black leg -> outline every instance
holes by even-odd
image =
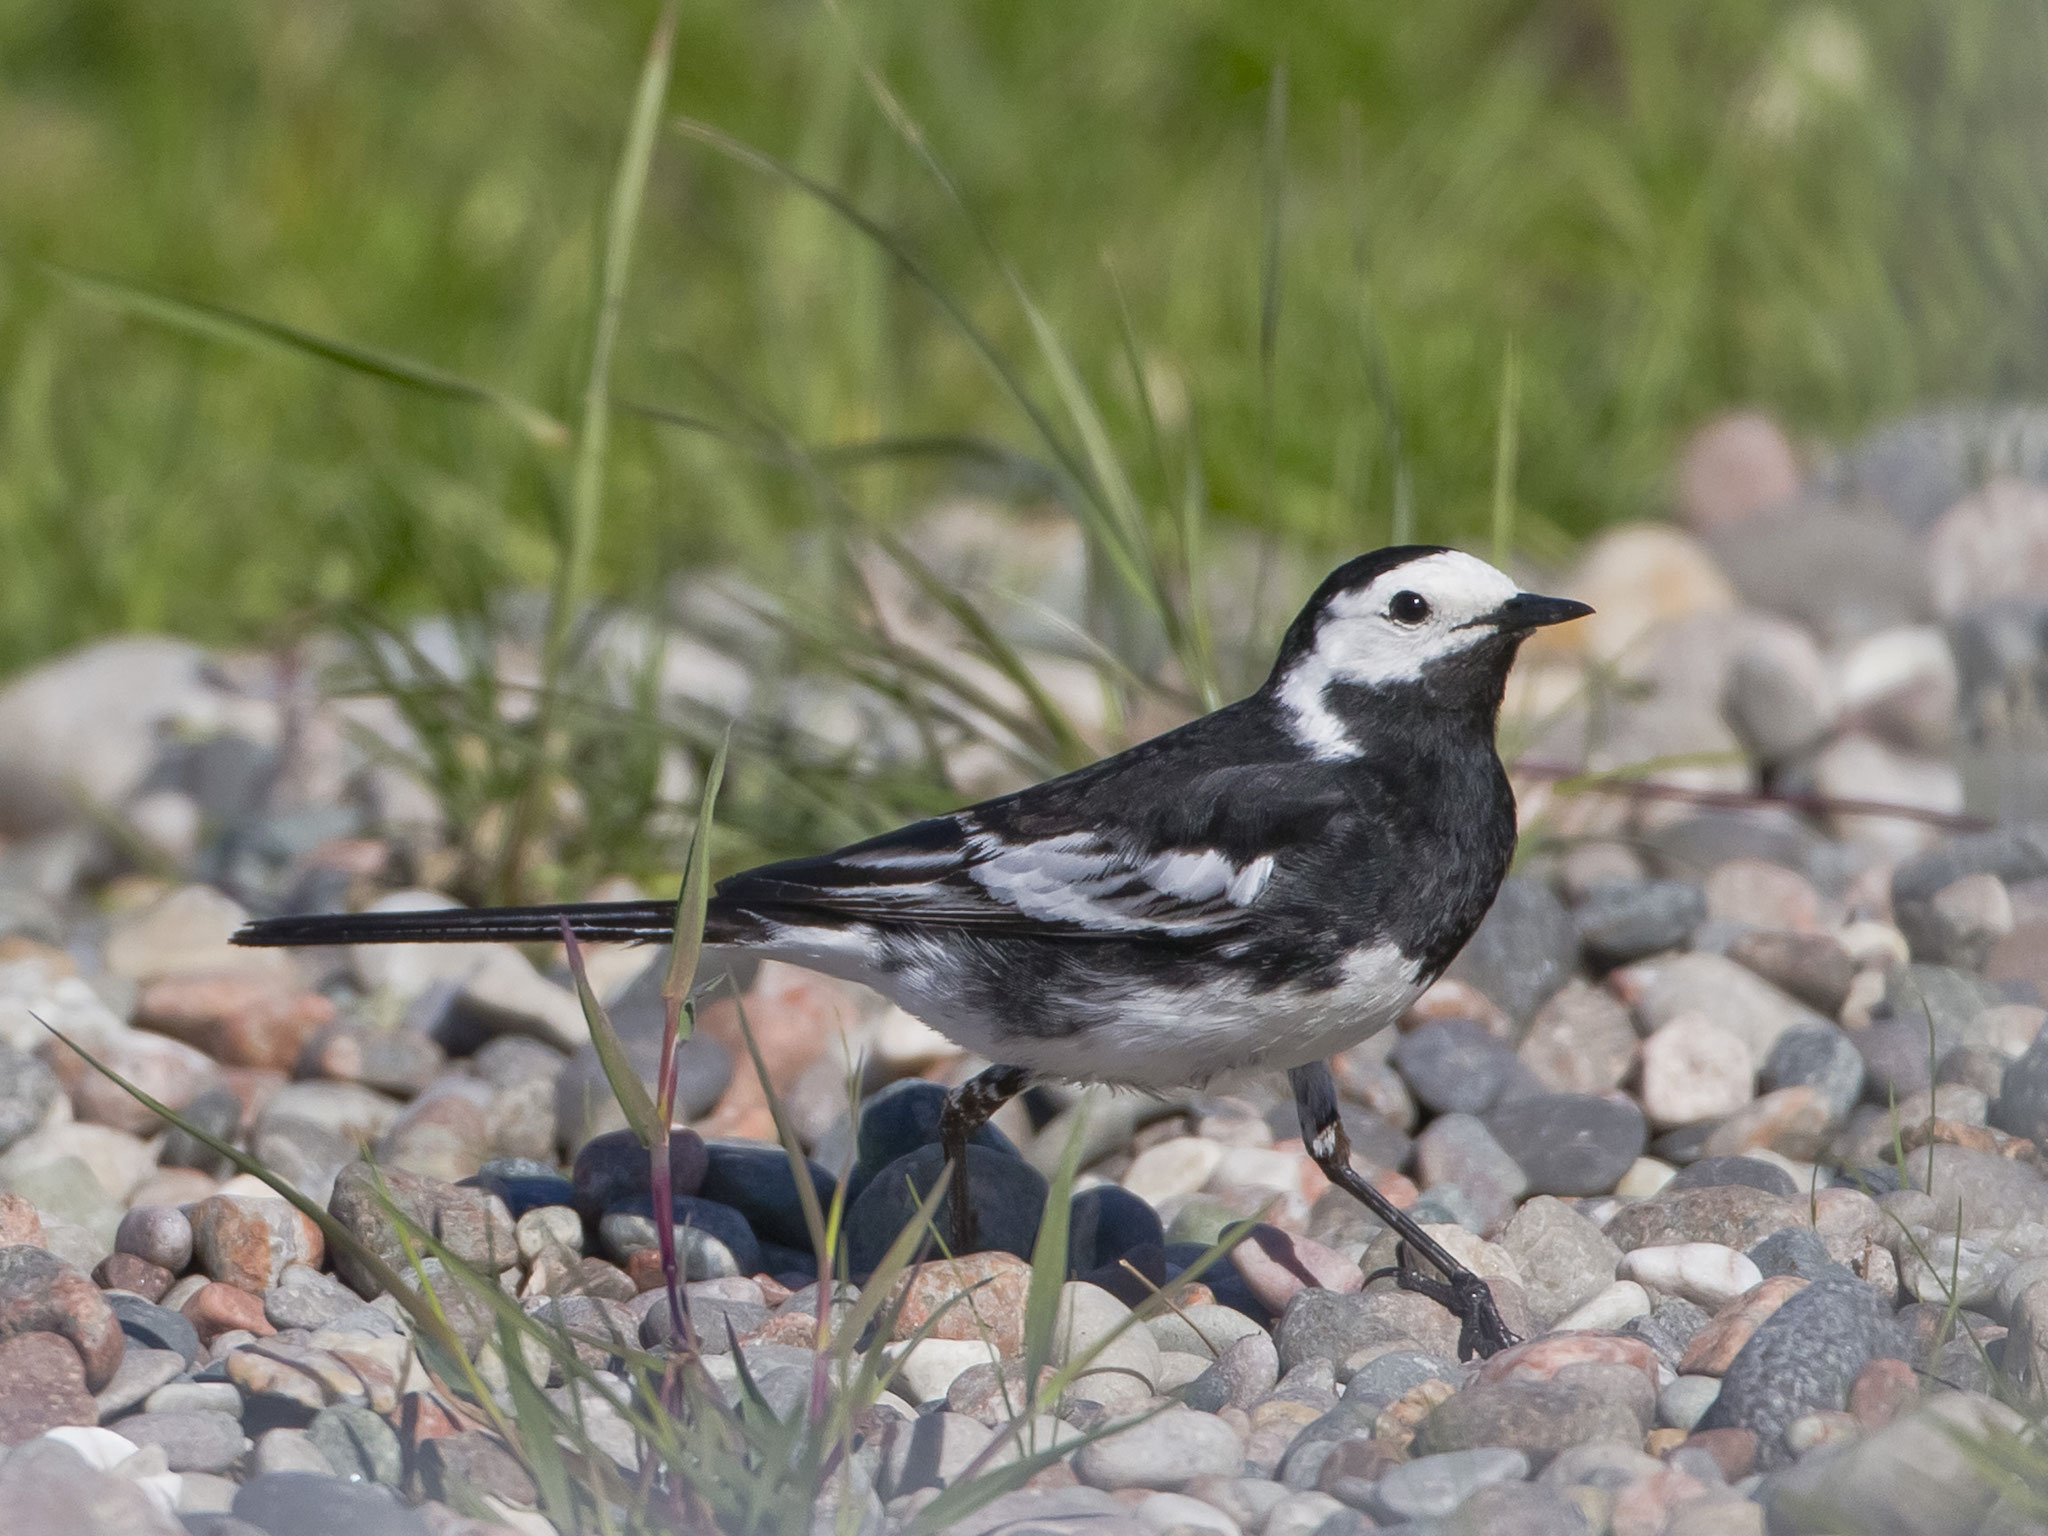
[[[1486,1282],[1460,1264],[1405,1213],[1399,1210],[1351,1167],[1348,1138],[1342,1126],[1333,1079],[1323,1062],[1293,1068],[1289,1075],[1305,1144],[1327,1178],[1363,1203],[1402,1240],[1403,1245],[1418,1252],[1446,1278],[1439,1282],[1403,1266],[1395,1270],[1397,1285],[1438,1301],[1462,1320],[1458,1350],[1460,1359],[1490,1356],[1520,1341],[1503,1325]]]
[[[941,1113],[940,1128],[942,1152],[952,1168],[950,1197],[953,1253],[960,1256],[976,1250],[977,1223],[968,1188],[967,1148],[971,1138],[1001,1106],[1023,1089],[1030,1078],[1027,1070],[996,1064],[948,1093]]]

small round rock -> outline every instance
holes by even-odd
[[[182,1273],[191,1260],[193,1252],[193,1230],[184,1212],[175,1206],[147,1205],[132,1208],[123,1216],[115,1235],[115,1251],[129,1254],[176,1274]]]

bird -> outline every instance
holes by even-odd
[[[1198,1087],[1262,1072],[1286,1072],[1309,1157],[1401,1239],[1395,1283],[1439,1300],[1460,1318],[1460,1358],[1490,1355],[1515,1343],[1485,1283],[1354,1169],[1328,1058],[1394,1023],[1449,966],[1491,907],[1517,846],[1516,802],[1494,741],[1506,680],[1521,643],[1536,630],[1591,614],[1586,603],[1531,593],[1478,557],[1438,545],[1400,545],[1359,555],[1330,573],[1287,629],[1269,677],[1250,695],[1074,772],[827,853],[754,867],[719,881],[709,899],[704,939],[866,984],[992,1065],[948,1093],[939,1118],[957,1253],[975,1244],[965,1147],[994,1111],[1036,1080],[1110,1084],[1154,1091]],[[235,942],[255,946],[557,940],[659,943],[673,936],[675,902],[645,901],[275,917],[248,922]]]

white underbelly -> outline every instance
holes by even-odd
[[[1344,963],[1337,986],[1314,990],[1291,985],[1263,991],[1242,980],[1191,986],[1156,984],[1099,987],[1093,995],[1072,999],[1077,1028],[1045,1036],[1017,1029],[1012,1020],[969,1007],[944,989],[945,967],[899,963],[883,975],[851,944],[813,944],[770,949],[797,964],[858,980],[874,987],[969,1051],[996,1062],[1024,1067],[1045,1078],[1159,1089],[1199,1086],[1233,1075],[1286,1069],[1329,1057],[1393,1023],[1421,991],[1417,966],[1392,945],[1356,952]]]

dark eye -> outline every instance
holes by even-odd
[[[1389,614],[1396,622],[1408,625],[1424,623],[1431,615],[1431,606],[1425,598],[1413,591],[1401,591],[1394,595],[1390,603]]]

